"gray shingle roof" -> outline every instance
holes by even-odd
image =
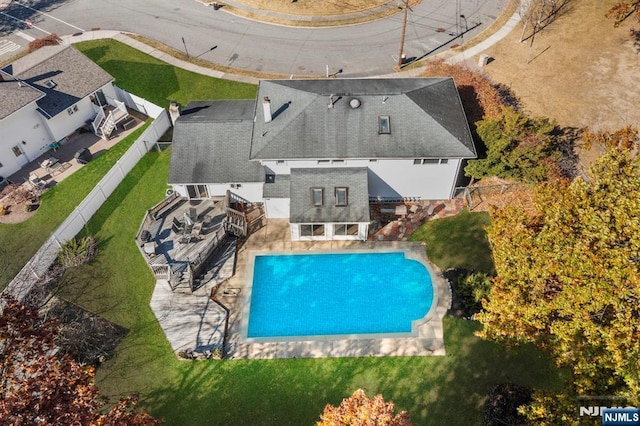
[[[407,79],[337,79],[315,80],[272,80],[260,82],[255,114],[256,120],[252,134],[251,159],[342,158],[476,158],[476,151],[460,99],[452,78],[411,78]],[[263,97],[270,97],[273,120],[269,123],[264,122]],[[379,116],[389,116],[391,134],[379,134]],[[353,99],[359,102],[357,109],[350,106]],[[327,107],[333,94],[333,108]]]
[[[276,175],[275,178],[275,182],[271,183],[265,183],[263,190],[263,198],[290,198],[290,175]]]
[[[5,67],[3,70],[46,94],[37,103],[40,108],[53,117],[115,79],[71,45],[59,45],[57,46],[45,46]],[[47,80],[51,80],[56,84],[53,88],[46,86]]]
[[[370,222],[369,210],[367,168],[293,168],[291,175],[290,223],[320,223],[337,222],[341,223]],[[348,205],[343,207],[336,207],[335,187],[348,187]],[[313,206],[311,200],[311,189],[315,187],[323,188],[324,196],[324,205],[320,207]]]
[[[0,70],[0,99],[2,100],[0,103],[0,120],[19,110],[29,104],[43,97],[44,93],[26,84],[20,82],[8,74]]]
[[[232,101],[201,101],[189,103],[176,122],[174,128],[170,170],[168,179],[170,184],[195,184],[264,182],[264,169],[258,162],[250,161],[248,156],[253,122],[254,100],[234,100]]]

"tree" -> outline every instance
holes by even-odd
[[[136,413],[129,409],[138,402],[135,396],[123,399],[105,414],[100,414],[103,403],[99,400],[98,390],[94,383],[95,369],[83,366],[66,356],[60,356],[55,341],[58,329],[54,321],[39,319],[37,310],[19,303],[11,299],[4,299],[0,319],[0,369],[1,373],[0,400],[0,424],[20,425],[37,423],[50,424],[113,425],[117,424],[140,425],[154,425],[160,422],[145,413]]]
[[[576,396],[612,395],[622,398],[630,405],[640,404],[640,198],[640,158],[632,156],[629,150],[612,149],[601,157],[591,168],[589,181],[578,178],[572,182],[550,182],[540,186],[536,194],[537,214],[531,215],[515,208],[492,211],[492,223],[489,234],[497,275],[482,312],[477,317],[484,327],[480,334],[485,338],[512,344],[530,342],[551,353],[558,366],[570,369],[573,374],[562,396],[537,391],[529,415],[549,424],[576,423]]]
[[[412,424],[409,419],[407,412],[403,411],[398,414],[394,414],[394,404],[391,402],[385,402],[382,395],[378,395],[373,399],[368,398],[362,389],[357,389],[351,397],[343,399],[342,403],[337,407],[327,404],[317,426],[345,426],[349,425],[358,426],[411,426]]]
[[[624,1],[619,1],[612,6],[605,15],[608,18],[614,18],[614,27],[618,27],[628,18],[632,16],[637,20],[640,21],[640,0],[622,0]]]
[[[500,115],[502,107],[508,104],[514,104],[516,101],[506,88],[492,83],[489,79],[479,72],[473,71],[462,65],[454,64],[450,64],[443,60],[434,60],[427,63],[422,76],[428,77],[451,76],[454,80],[457,88],[468,120],[472,124],[486,117],[495,117]]]
[[[490,392],[485,402],[483,411],[485,426],[500,426],[504,425],[515,426],[524,426],[530,424],[527,418],[518,411],[519,407],[525,406],[531,402],[532,398],[532,389],[522,386],[508,383],[498,385]]]
[[[521,5],[524,9],[520,13],[523,23],[523,27],[520,42],[522,42],[528,38],[531,40],[530,46],[533,45],[533,41],[536,34],[558,17],[560,13],[567,5],[572,0],[531,0]],[[527,27],[531,27],[531,34],[525,38]]]
[[[481,178],[485,176],[496,176],[528,183],[541,182],[551,176],[556,176],[560,174],[557,162],[561,155],[557,148],[558,142],[555,137],[556,125],[552,122],[545,118],[532,118],[510,107],[503,107],[501,115],[494,118],[487,118],[477,123],[477,133],[487,148],[486,159],[470,160],[465,170],[466,175],[476,178]]]

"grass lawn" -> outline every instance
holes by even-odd
[[[250,424],[271,425],[310,425],[316,420],[327,402],[335,404],[361,386],[370,394],[381,393],[400,409],[408,410],[415,424],[459,425],[480,424],[483,398],[494,385],[507,381],[534,386],[559,386],[559,372],[551,367],[547,358],[529,346],[512,351],[492,343],[483,341],[472,334],[479,326],[476,322],[445,318],[446,357],[427,357],[259,360],[245,361],[177,361],[148,305],[154,285],[154,279],[135,246],[134,237],[145,210],[164,196],[170,153],[151,152],[141,161],[89,223],[88,230],[101,240],[100,252],[92,263],[66,273],[63,294],[71,300],[129,329],[128,335],[117,348],[115,355],[98,369],[98,384],[103,394],[115,399],[134,392],[140,394],[142,406],[156,416],[165,418],[170,425]],[[467,260],[475,259],[477,254],[467,250]],[[453,242],[456,236],[446,235],[446,241]]]
[[[6,286],[54,231],[94,187],[107,172],[133,143],[144,130],[145,125],[121,141],[113,147],[43,194],[41,206],[35,214],[27,221],[16,224],[0,224],[0,279],[0,289],[4,289]]]
[[[182,106],[186,106],[189,101],[198,100],[241,99],[254,99],[257,91],[257,86],[251,84],[241,83],[209,77],[175,67],[117,41],[109,39],[102,39],[73,44],[83,53],[117,79],[115,83],[120,87],[152,102],[162,107],[167,107],[171,101],[178,101]]]
[[[491,251],[485,230],[490,224],[490,218],[487,212],[472,213],[466,209],[457,216],[429,221],[417,228],[408,240],[413,241],[424,241],[427,246],[427,252],[429,259],[433,262],[442,270],[450,268],[462,268],[494,274],[495,269],[491,255]]]

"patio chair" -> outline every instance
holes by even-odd
[[[181,222],[175,217],[174,217],[172,221],[172,229],[174,233],[179,234],[183,232],[184,228],[184,224]]]
[[[47,182],[39,178],[36,174],[32,173],[29,175],[28,182],[36,189],[45,189]]]

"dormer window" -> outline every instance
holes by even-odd
[[[324,199],[323,194],[323,188],[311,188],[311,204],[314,206],[321,206],[325,203],[323,203]]]
[[[389,134],[391,133],[390,128],[390,117],[388,116],[379,116],[378,118],[379,130],[379,134]]]
[[[335,187],[335,192],[336,206],[347,206],[348,204],[348,188],[346,187]]]

